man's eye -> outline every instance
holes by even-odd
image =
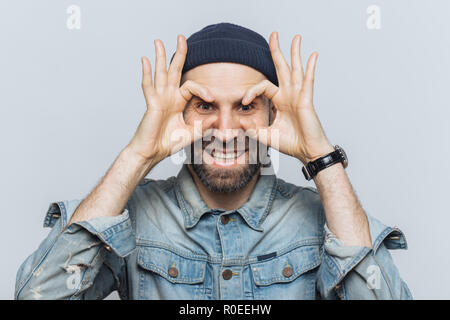
[[[204,103],[200,103],[196,106],[202,110],[208,111],[211,110],[211,106],[208,104]]]
[[[241,109],[244,111],[249,111],[253,109],[253,106],[251,105],[242,105]]]

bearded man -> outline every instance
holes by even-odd
[[[287,63],[280,49],[277,32],[271,32],[269,43],[258,33],[232,23],[219,23],[203,28],[186,39],[180,34],[177,39],[177,48],[167,70],[165,49],[161,40],[155,40],[156,61],[154,78],[150,61],[142,57],[142,86],[147,109],[131,141],[121,152],[98,185],[85,199],[51,203],[45,219],[45,226],[53,228],[40,246],[21,266],[17,276],[16,299],[102,299],[116,289],[122,299],[410,299],[411,295],[387,249],[406,248],[405,236],[399,229],[386,226],[364,212],[345,172],[349,160],[342,148],[330,143],[314,110],[313,89],[317,52],[311,54],[304,71],[300,53],[300,35],[295,36],[291,45],[291,65]],[[266,151],[270,147],[295,158],[304,165],[291,175],[303,174],[307,180],[313,179],[317,188],[297,186],[279,178],[271,171]],[[177,175],[164,180],[145,179],[155,165],[184,148],[187,153],[186,161]]]

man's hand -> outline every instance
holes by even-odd
[[[263,143],[289,155],[296,157],[305,164],[335,150],[327,139],[313,106],[313,92],[314,74],[318,53],[314,52],[308,60],[306,70],[304,74],[300,53],[300,36],[296,34],[291,45],[291,71],[280,50],[277,33],[271,33],[269,45],[276,69],[279,83],[279,87],[266,80],[254,86],[247,91],[242,101],[243,106],[249,103],[257,96],[263,94],[272,101],[276,110],[276,117],[270,128],[258,127],[254,124],[247,123],[249,135],[254,135]],[[353,190],[349,180],[342,165],[335,165],[319,172],[314,179],[322,202],[328,227],[346,245],[366,246],[370,248],[372,244],[367,217]],[[276,141],[269,141],[273,130],[278,130],[280,144],[276,145]],[[256,129],[256,133],[249,129]]]
[[[177,152],[185,146],[190,144],[197,138],[201,137],[201,133],[195,133],[198,137],[194,135],[194,127],[185,123],[183,116],[183,110],[193,95],[197,96],[208,102],[214,101],[211,92],[205,87],[189,79],[180,87],[181,75],[187,52],[187,43],[184,36],[180,35],[177,38],[177,50],[168,71],[166,69],[166,57],[164,45],[161,40],[155,40],[156,66],[154,81],[152,81],[152,70],[150,62],[147,57],[142,57],[142,87],[146,102],[147,108],[134,136],[129,145],[129,149],[146,160],[152,159],[156,163]],[[209,124],[202,123],[203,127]]]
[[[246,122],[247,129],[256,130],[259,141],[278,150],[283,153],[297,158],[305,164],[335,150],[327,138],[313,107],[313,89],[315,69],[318,53],[314,52],[307,61],[306,74],[303,69],[300,51],[301,36],[296,34],[291,45],[291,63],[292,69],[290,69],[280,50],[277,31],[270,35],[269,44],[272,56],[276,69],[279,84],[279,88],[269,81],[265,80],[248,89],[242,101],[242,105],[247,105],[256,97],[262,94],[271,100],[276,110],[276,118],[270,127],[257,127],[250,122]],[[278,146],[271,138],[274,130],[277,130],[280,138]]]
[[[163,43],[159,40],[155,40],[156,62],[155,82],[152,81],[152,72],[150,62],[146,57],[142,57],[142,67],[143,71],[142,86],[147,106],[146,112],[129,144],[124,148],[95,189],[83,200],[74,213],[68,225],[74,222],[85,221],[99,217],[116,216],[123,212],[126,203],[138,184],[159,161],[176,152],[196,139],[193,127],[185,124],[182,113],[188,101],[195,95],[200,97],[205,101],[212,101],[211,93],[205,88],[196,83],[188,80],[180,88],[181,73],[187,50],[187,42],[183,35],[178,35],[177,50],[168,72],[166,68],[166,57]]]

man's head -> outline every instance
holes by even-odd
[[[193,80],[208,88],[213,95],[214,99],[213,103],[207,103],[195,96],[188,104],[184,112],[185,123],[193,125],[198,120],[210,123],[206,135],[203,139],[201,164],[192,163],[192,168],[206,187],[215,192],[234,192],[246,185],[259,171],[261,160],[257,155],[261,152],[257,149],[259,145],[244,134],[249,124],[257,126],[268,126],[270,118],[274,119],[274,110],[269,100],[263,96],[259,96],[250,104],[246,106],[242,105],[242,100],[248,88],[267,78],[262,73],[250,67],[235,63],[209,63],[192,69],[183,75],[182,81]]]
[[[259,145],[245,134],[246,129],[253,126],[268,126],[275,116],[275,109],[270,101],[262,95],[256,98],[246,106],[242,105],[242,100],[247,90],[263,80],[267,79],[278,85],[275,67],[272,60],[268,44],[262,36],[251,30],[229,23],[222,23],[208,26],[187,38],[188,49],[180,86],[187,80],[192,80],[208,88],[213,95],[214,99],[213,103],[206,103],[198,97],[193,97],[186,107],[184,113],[184,119],[187,124],[193,125],[199,120],[209,124],[202,143],[201,163],[194,162],[190,165],[193,171],[207,188],[214,192],[234,192],[248,184],[259,172],[261,163]],[[194,143],[191,147],[191,155],[195,157]]]

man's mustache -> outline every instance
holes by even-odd
[[[246,150],[248,150],[250,144],[250,137],[236,137],[228,141],[224,141],[214,136],[211,137],[207,137],[207,139],[202,140],[202,149],[210,153],[214,150],[218,151],[222,151],[223,153],[232,152],[236,152]],[[253,140],[252,142],[257,143]]]
[[[219,151],[224,153],[231,152],[248,151],[249,149],[256,150],[263,147],[268,148],[264,143],[259,142],[248,135],[247,135],[242,131],[238,131],[237,135],[233,136],[228,135],[226,141],[223,134],[217,135],[214,131],[210,131],[206,132],[201,138],[196,140],[192,145],[196,146],[197,148],[201,145],[202,150],[204,150],[210,153],[214,150]]]
[[[191,163],[202,164],[203,153],[206,152],[211,155],[215,154],[216,152],[227,153],[234,153],[238,154],[242,152],[248,152],[249,158],[249,164],[256,164],[260,162],[264,165],[267,161],[268,154],[267,153],[268,149],[267,145],[264,144],[243,133],[239,133],[235,136],[227,135],[228,140],[223,140],[224,136],[223,134],[218,137],[214,132],[205,132],[202,137],[193,142],[190,147],[190,155],[188,151],[188,159],[190,159]]]

